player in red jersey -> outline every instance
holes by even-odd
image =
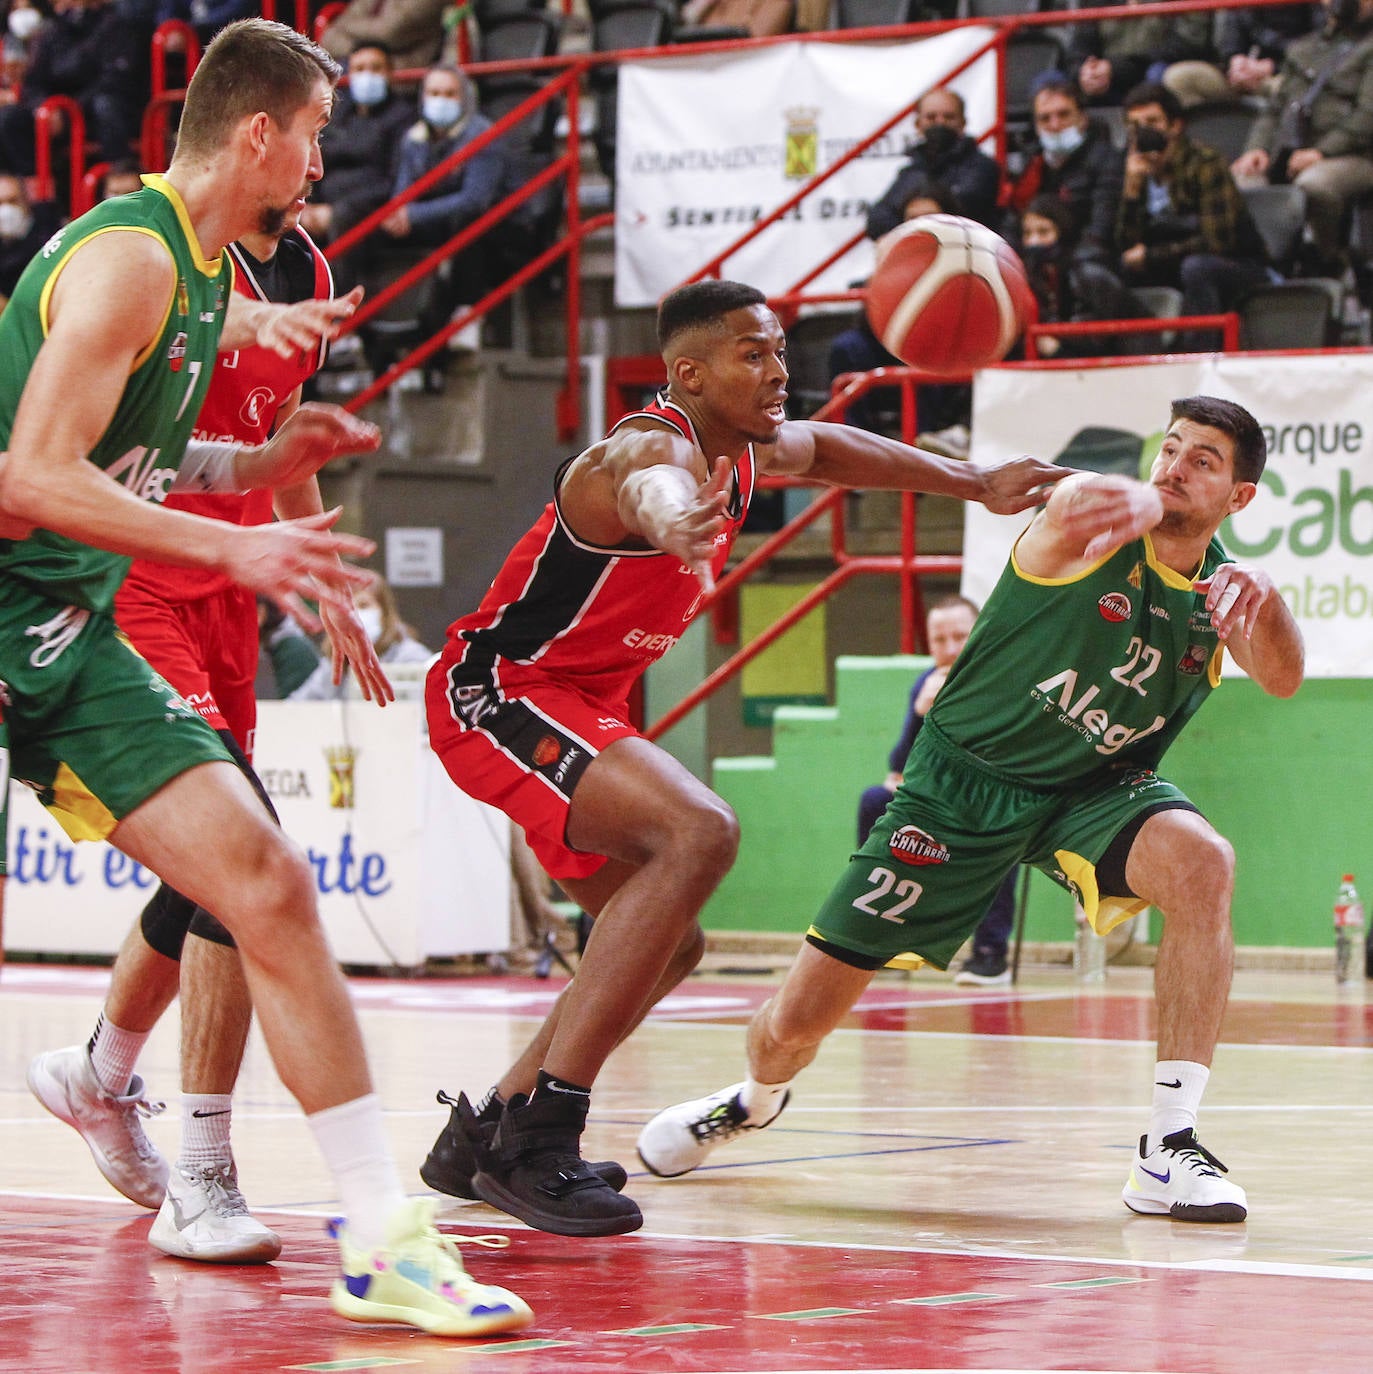
[[[230,1143],[231,1100],[252,1016],[251,1000],[233,939],[213,916],[165,884],[160,886],[121,946],[104,1006],[88,1043],[41,1054],[30,1065],[29,1081],[39,1100],[83,1134],[107,1180],[132,1200],[159,1210],[148,1237],[159,1250],[181,1257],[216,1262],[265,1262],[280,1253],[280,1238],[250,1215],[239,1188]],[[274,817],[275,812],[251,765],[256,715],[254,684],[259,649],[256,595],[218,571],[136,559],[115,599],[117,622],[143,656],[216,730]],[[322,364],[328,343],[284,357],[260,345],[221,354],[193,436],[210,443],[262,443],[299,408],[302,385]],[[235,291],[247,301],[285,303],[333,298],[333,280],[327,263],[291,210],[277,234],[254,233],[231,245]],[[172,1170],[142,1130],[138,1113],[154,1110],[133,1067],[147,1035],[181,990],[182,1144]],[[324,509],[314,476],[296,486],[242,493],[171,494],[166,506],[242,526],[314,514]],[[336,675],[351,662],[363,694],[383,705],[394,696],[369,639],[356,616],[325,605],[320,613],[331,641]]]
[[[460,1196],[478,1196],[540,1229],[574,1235],[619,1234],[643,1224],[637,1204],[619,1193],[626,1175],[617,1163],[585,1164],[578,1148],[592,1085],[608,1054],[697,962],[704,944],[697,914],[734,859],[738,826],[729,808],[670,755],[644,739],[629,722],[627,698],[634,681],[682,635],[722,568],[748,508],[757,470],[809,477],[832,485],[928,491],[981,501],[1002,514],[1028,509],[1065,470],[1025,457],[989,469],[949,460],[852,427],[785,420],[787,372],[783,330],[760,292],[740,284],[708,280],[671,292],[658,311],[658,338],[670,380],[658,400],[557,470],[553,502],[513,550],[478,610],[450,626],[446,648],[427,679],[430,740],[457,785],[520,823],[545,869],[596,922],[578,971],[527,1050],[474,1110],[465,1097],[439,1096],[453,1111],[420,1173],[429,1186]]]

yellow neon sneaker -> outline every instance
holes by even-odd
[[[411,1199],[391,1217],[386,1245],[369,1253],[354,1248],[341,1221],[329,1227],[341,1247],[342,1272],[331,1288],[330,1303],[336,1313],[352,1321],[402,1323],[440,1336],[482,1336],[520,1329],[533,1322],[533,1312],[523,1300],[505,1288],[477,1283],[466,1273],[454,1238],[440,1234],[433,1223],[434,1203],[428,1199]]]

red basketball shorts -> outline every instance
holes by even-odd
[[[251,762],[256,716],[254,685],[258,660],[258,627],[255,595],[246,589],[234,586],[188,602],[171,603],[126,585],[116,600],[117,624],[157,672],[215,729],[229,729]]]
[[[475,679],[441,659],[430,671],[425,689],[430,742],[452,780],[467,794],[502,811],[524,830],[527,840],[546,872],[554,879],[588,877],[603,867],[607,857],[571,849],[566,842],[567,819],[573,794],[585,768],[613,740],[639,734],[623,717],[623,709],[593,702],[568,689],[545,682],[527,682],[504,689],[493,679]]]

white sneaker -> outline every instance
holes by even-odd
[[[134,1075],[126,1095],[117,1097],[106,1092],[95,1075],[88,1049],[82,1044],[40,1054],[28,1065],[27,1084],[44,1108],[78,1131],[84,1138],[102,1175],[121,1194],[146,1208],[159,1208],[166,1192],[168,1164],[145,1134],[139,1117],[150,1117],[165,1111],[165,1103],[146,1101],[144,1080]]]
[[[1216,1157],[1200,1145],[1192,1128],[1168,1134],[1152,1152],[1147,1152],[1147,1136],[1142,1136],[1121,1199],[1136,1213],[1169,1216],[1176,1220],[1207,1223],[1232,1223],[1246,1220],[1247,1204],[1244,1189],[1220,1177],[1228,1170]]]
[[[959,422],[940,430],[920,433],[915,441],[917,446],[944,456],[960,459],[969,458],[971,438],[969,427]]]
[[[715,1147],[745,1132],[760,1130],[775,1121],[789,1101],[790,1091],[786,1093],[777,1112],[765,1122],[750,1121],[739,1097],[744,1084],[739,1083],[706,1097],[668,1108],[658,1114],[643,1128],[637,1143],[639,1157],[650,1172],[661,1177],[676,1177],[697,1169]]]
[[[467,1274],[457,1250],[457,1238],[441,1234],[433,1224],[434,1202],[428,1199],[410,1199],[390,1220],[386,1245],[369,1253],[355,1248],[342,1221],[330,1226],[340,1248],[341,1272],[331,1288],[329,1301],[335,1313],[354,1321],[405,1324],[440,1336],[479,1336],[521,1329],[533,1321],[533,1312],[521,1298],[505,1288],[478,1283]]]
[[[165,1254],[210,1263],[265,1263],[277,1257],[283,1247],[280,1238],[251,1215],[238,1185],[235,1166],[232,1162],[186,1168],[180,1165],[171,1170],[164,1199],[149,1232],[149,1242]]]

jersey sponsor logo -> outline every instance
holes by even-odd
[[[1137,560],[1126,579],[1129,585],[1138,590],[1142,588],[1143,578],[1143,564]]]
[[[482,720],[498,712],[502,704],[495,689],[482,684],[453,685],[450,690],[450,700],[455,716],[471,729],[478,728]]]
[[[1203,672],[1208,657],[1206,647],[1201,644],[1190,643],[1176,666],[1178,671],[1184,674],[1198,676]]]
[[[951,858],[948,847],[920,828],[908,824],[895,831],[889,839],[889,850],[893,857],[908,865],[923,866],[946,863]]]
[[[106,470],[108,476],[125,486],[130,492],[141,499],[160,503],[165,500],[176,473],[176,467],[156,465],[161,453],[161,448],[150,449],[139,444],[114,460]]]
[[[176,290],[176,307],[179,315],[185,316],[190,313],[189,293],[184,279],[178,278]]]
[[[1103,618],[1111,623],[1120,623],[1130,616],[1132,609],[1131,601],[1125,594],[1118,592],[1111,592],[1102,595],[1098,602],[1099,611]]]
[[[531,759],[535,766],[541,768],[549,766],[559,759],[562,752],[562,745],[553,735],[544,735],[536,744],[531,754]]]
[[[1167,718],[1158,714],[1150,725],[1138,728],[1120,723],[1112,723],[1106,711],[1090,705],[1100,694],[1102,689],[1096,684],[1091,684],[1078,696],[1078,673],[1072,669],[1068,669],[1036,684],[1031,692],[1033,698],[1042,702],[1045,712],[1059,706],[1058,720],[1091,740],[1101,740],[1094,746],[1096,751],[1107,756],[1114,754],[1130,744],[1162,729]]]
[[[49,666],[75,641],[90,618],[90,611],[73,606],[66,606],[48,621],[26,628],[24,636],[38,639],[39,643],[32,651],[29,658],[30,665],[39,669]]]
[[[572,746],[560,759],[557,767],[554,771],[554,780],[561,785],[567,778],[569,772],[582,756],[582,749]]]
[[[65,228],[53,235],[45,244],[42,250],[42,257],[46,260],[61,250]]]
[[[175,373],[180,372],[186,353],[188,337],[186,331],[178,331],[168,346],[167,356],[171,371]]]
[[[646,656],[662,656],[675,645],[680,637],[636,628],[628,631],[623,637],[622,642],[626,648],[634,649]]]
[[[1214,629],[1211,618],[1211,614],[1203,605],[1191,611],[1188,623],[1189,633],[1203,633]]]
[[[273,409],[276,399],[275,393],[270,387],[260,386],[250,391],[243,401],[239,414],[244,424],[255,428],[261,424],[264,415]]]

